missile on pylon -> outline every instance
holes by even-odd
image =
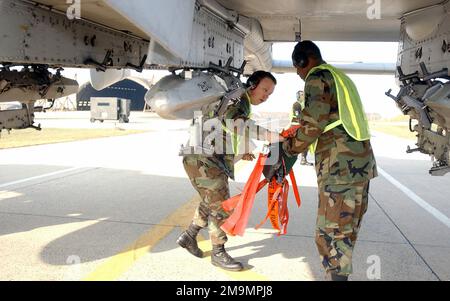
[[[146,103],[161,117],[167,119],[184,119],[188,120],[194,118],[194,112],[199,111],[205,112],[214,105],[225,95],[227,88],[224,82],[218,77],[211,73],[199,72],[193,72],[192,77],[182,72],[180,75],[175,74],[169,75],[163,78],[148,91],[145,97]]]

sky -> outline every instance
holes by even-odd
[[[356,62],[373,63],[395,63],[397,59],[398,43],[374,42],[316,42],[321,50],[323,59],[329,63],[352,63]],[[394,75],[355,75],[349,74],[355,83],[361,96],[364,108],[367,113],[378,113],[384,118],[391,118],[402,114],[395,104],[394,101],[386,96],[385,92],[392,88],[394,94],[398,89]],[[303,89],[305,83],[294,73],[288,73],[284,74],[274,74],[278,83],[273,94],[266,103],[254,108],[254,112],[288,112],[292,106],[296,96],[296,92]],[[276,60],[291,60],[291,53],[296,43],[275,43],[272,48],[273,58]],[[65,69],[62,75],[72,78],[76,77],[81,85],[90,80],[89,71],[86,69]],[[137,76],[143,76],[150,78],[154,76],[158,79],[168,73],[165,71],[151,71],[147,70]]]

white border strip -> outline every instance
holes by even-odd
[[[72,168],[66,169],[50,173],[37,176],[24,179],[7,183],[1,184],[0,185],[0,189],[18,184],[43,178],[50,177],[56,175],[73,171],[84,168],[82,167],[74,167]]]
[[[377,167],[379,173],[404,193],[412,200],[420,206],[431,214],[437,219],[449,228],[450,228],[450,219],[444,214],[432,206],[409,189],[395,179],[382,169],[379,167]]]

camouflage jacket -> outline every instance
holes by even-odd
[[[199,155],[187,155],[193,157],[202,162],[207,166],[216,167],[224,171],[229,178],[234,179],[234,166],[235,158],[234,154],[228,152],[233,148],[230,144],[232,140],[229,133],[223,131],[223,145],[225,148],[223,154],[214,154],[213,156]],[[234,120],[241,119],[246,122],[249,119],[251,111],[251,106],[250,101],[245,93],[240,99],[240,100],[228,106],[224,114],[224,120]]]
[[[377,175],[376,163],[370,142],[370,140],[362,141],[354,140],[345,130],[341,125],[323,134],[323,132],[326,126],[339,119],[338,103],[335,83],[333,77],[329,71],[323,70],[318,70],[307,78],[305,85],[305,106],[298,121],[301,127],[297,132],[296,137],[288,140],[283,143],[283,148],[286,154],[292,156],[297,155],[303,152],[313,143],[318,139],[318,142],[315,154],[315,165],[318,183],[323,185],[334,184],[344,184],[364,181],[376,177]]]

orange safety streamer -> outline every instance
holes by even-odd
[[[283,185],[278,184],[274,177],[269,184],[268,189],[268,211],[266,216],[261,223],[254,228],[258,229],[270,218],[271,223],[273,228],[280,232],[281,230],[278,221],[279,220],[280,202],[279,203],[280,198],[283,194]]]
[[[292,186],[293,186],[293,191],[298,207],[302,206],[301,205],[301,200],[295,176],[293,172],[293,170],[291,170],[289,174]]]
[[[302,126],[298,125],[294,125],[288,128],[289,129],[285,129],[279,134],[285,138],[291,138],[296,136],[297,130]]]
[[[262,222],[254,228],[259,229],[270,217],[270,221],[274,229],[278,230],[278,235],[283,235],[287,233],[287,227],[289,219],[289,215],[287,203],[288,196],[289,190],[289,184],[287,180],[283,178],[283,182],[280,184],[274,179],[269,183],[268,204],[268,211],[266,216]],[[297,187],[295,187],[296,192],[294,192],[298,206],[300,206],[301,202],[298,192]],[[295,182],[295,176],[294,178],[292,178]]]
[[[231,235],[243,235],[247,224],[251,209],[253,205],[255,196],[257,192],[264,187],[267,182],[266,180],[260,181],[265,161],[268,156],[260,154],[255,167],[246,184],[242,193],[234,197],[223,202],[222,207],[227,211],[233,210],[233,212],[227,219],[221,227],[222,230]]]
[[[292,187],[293,185],[293,190],[296,200],[298,207],[302,206],[301,205],[301,201],[296,180],[294,175],[293,170],[290,170],[289,176],[290,176]],[[298,125],[294,125],[290,127],[289,128],[282,131],[281,134],[284,138],[291,138],[296,136],[298,129],[302,126]]]
[[[289,185],[286,179],[284,179],[283,186],[283,193],[282,198],[279,203],[280,209],[279,216],[278,218],[280,222],[281,226],[281,228],[278,234],[279,235],[283,235],[287,233],[287,226],[289,219],[289,215],[287,203],[289,189]]]
[[[223,202],[222,207],[228,212],[233,212],[220,228],[230,235],[243,235],[248,221],[251,209],[253,205],[256,193],[260,191],[269,182],[268,191],[268,211],[266,216],[262,222],[254,228],[258,230],[269,218],[274,229],[278,230],[278,235],[283,235],[287,233],[287,226],[289,219],[289,215],[287,203],[289,188],[289,183],[285,178],[280,185],[274,177],[270,182],[265,179],[261,181],[260,180],[265,161],[268,156],[260,154],[257,163],[246,184],[242,193],[235,196]],[[298,190],[297,185],[292,169],[289,173],[294,193],[298,207],[301,205],[301,201]]]

